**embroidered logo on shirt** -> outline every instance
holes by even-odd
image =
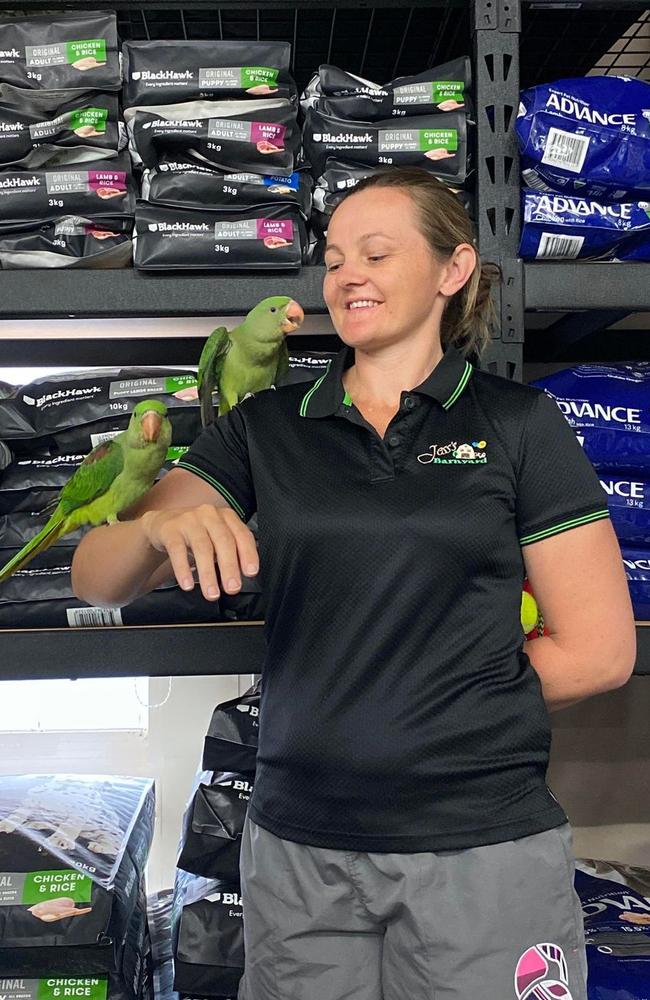
[[[429,451],[417,456],[419,462],[423,464],[483,464],[487,463],[487,456],[485,450],[488,442],[481,440],[470,443],[459,443],[455,441],[444,444],[430,444]]]

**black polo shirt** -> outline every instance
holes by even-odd
[[[355,356],[346,346],[316,382],[287,385],[249,397],[202,434],[178,464],[211,483],[246,521],[257,509],[260,576],[267,602],[257,778],[249,812],[253,821],[284,839],[335,849],[406,852],[467,848],[526,836],[565,823],[566,815],[545,784],[551,731],[539,679],[523,648],[520,606],[524,566],[521,546],[608,516],[606,498],[596,474],[556,404],[540,390],[477,370],[452,347],[422,384],[401,394],[401,404],[382,441],[344,392],[341,376]]]

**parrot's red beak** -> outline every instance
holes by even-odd
[[[142,419],[142,430],[145,441],[149,443],[153,443],[157,441],[162,425],[162,415],[155,411],[147,411]]]
[[[291,333],[298,329],[304,320],[304,312],[301,306],[296,301],[291,300],[287,306],[284,320],[281,328],[284,333]]]

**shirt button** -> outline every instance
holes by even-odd
[[[409,410],[414,408],[416,404],[416,400],[410,396],[406,396],[403,402],[404,408]]]
[[[388,438],[388,444],[394,447],[400,444],[400,436],[396,434],[391,434]]]

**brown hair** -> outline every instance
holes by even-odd
[[[462,243],[476,244],[472,223],[466,210],[457,195],[427,171],[417,167],[382,170],[360,181],[358,185],[347,192],[342,201],[364,190],[372,188],[398,188],[408,194],[417,209],[419,228],[435,256],[442,261],[448,260],[456,247]],[[479,359],[491,338],[491,327],[497,318],[491,293],[493,285],[500,280],[501,272],[497,265],[488,263],[482,265],[477,251],[476,265],[466,284],[448,300],[441,322],[441,343],[444,350],[452,342],[467,355],[474,353]]]

